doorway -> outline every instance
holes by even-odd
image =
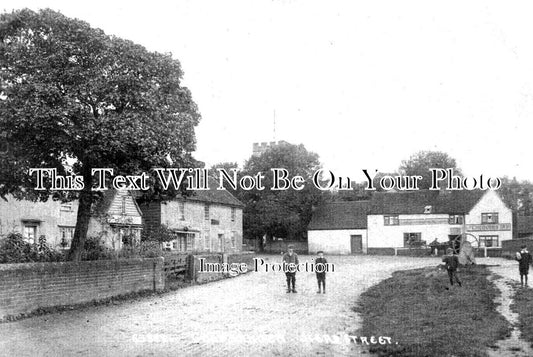
[[[363,253],[362,240],[362,235],[350,235],[351,249],[351,254],[359,254]]]

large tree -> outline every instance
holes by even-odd
[[[263,173],[265,177],[263,181],[264,190],[255,189],[247,191],[240,188],[236,194],[239,199],[245,204],[244,215],[244,236],[260,239],[265,235],[269,241],[273,236],[295,239],[303,238],[312,215],[313,207],[320,203],[325,194],[316,189],[312,182],[312,175],[320,168],[320,164],[318,155],[309,151],[302,145],[282,144],[284,145],[273,146],[259,156],[252,156],[244,165],[241,175],[249,175],[254,176],[259,172]],[[271,189],[273,185],[271,168],[282,168],[287,170],[290,176],[298,175],[303,177],[305,181],[305,186],[303,190],[288,189],[279,191]]]
[[[108,35],[84,22],[48,9],[37,12],[25,9],[0,15],[0,131],[6,133],[10,152],[3,156],[0,193],[3,197],[9,194],[19,197],[46,200],[51,194],[50,190],[35,192],[35,177],[28,174],[28,168],[56,168],[59,174],[71,173],[83,177],[85,188],[75,194],[79,200],[76,227],[69,256],[70,260],[78,260],[86,238],[91,211],[98,194],[91,190],[96,181],[90,171],[94,168],[114,168],[114,174],[137,174],[159,166],[184,166],[191,162],[190,154],[195,148],[194,128],[201,118],[189,90],[181,85],[183,73],[179,62],[169,54],[154,53],[130,41]]]
[[[403,160],[399,168],[399,173],[403,175],[418,175],[423,177],[419,185],[419,189],[428,189],[431,185],[431,175],[430,168],[441,168],[445,169],[450,168],[454,169],[455,174],[460,175],[461,171],[457,166],[456,160],[446,153],[438,151],[419,151],[411,156],[408,160]]]

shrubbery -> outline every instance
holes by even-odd
[[[132,239],[128,238],[121,250],[116,251],[106,246],[100,236],[87,237],[81,259],[85,261],[100,260],[107,260],[121,258],[150,258],[162,256],[160,242],[170,238],[169,231],[165,226],[155,231],[151,231],[149,235],[144,235],[143,239],[150,238],[139,243],[134,244]],[[40,236],[36,243],[28,243],[20,233],[13,232],[0,239],[0,263],[20,263],[43,262],[56,262],[65,260],[65,254],[68,250],[60,250],[50,247],[46,241],[45,236]]]
[[[38,262],[55,262],[64,260],[64,256],[63,252],[53,249],[47,244],[45,236],[41,235],[36,243],[31,244],[25,241],[22,234],[13,232],[0,240],[0,263],[15,263]]]
[[[84,244],[84,250],[82,253],[81,260],[87,261],[98,260],[107,260],[116,258],[116,254],[114,250],[109,248],[105,245],[100,237],[96,237],[87,237]]]

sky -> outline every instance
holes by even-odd
[[[533,27],[531,2],[471,1],[372,1],[250,0],[106,1],[42,1],[2,0],[0,10],[52,8],[68,16],[81,19],[106,32],[141,44],[151,51],[170,52],[180,61],[184,72],[183,84],[190,88],[203,117],[196,131],[197,149],[194,156],[209,165],[230,160],[241,164],[250,157],[253,143],[277,140],[300,144],[319,155],[323,165],[338,175],[363,180],[362,170],[396,171],[401,162],[420,150],[444,151],[457,160],[459,166],[467,176],[516,177],[533,181],[532,138],[533,98]]]

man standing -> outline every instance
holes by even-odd
[[[283,265],[286,276],[287,286],[287,293],[294,292],[292,293],[297,293],[295,287],[295,283],[296,267],[299,263],[298,257],[294,250],[292,245],[288,245],[288,252],[284,254],[283,259]],[[291,287],[292,284],[292,289]]]
[[[516,254],[516,259],[519,263],[519,271],[520,275],[521,285],[523,287],[525,281],[525,286],[529,285],[528,284],[528,277],[529,265],[532,264],[533,260],[531,255],[528,251],[526,246],[524,245],[523,245],[520,252]]]

